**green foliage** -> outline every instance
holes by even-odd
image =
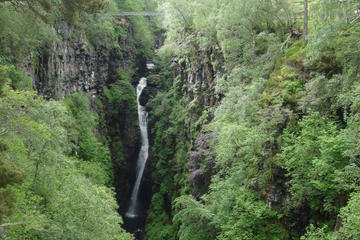
[[[322,228],[315,228],[314,225],[311,224],[309,228],[308,227],[307,232],[303,237],[302,235],[301,240],[327,240],[333,239],[335,238],[331,238],[327,233],[326,235],[326,231],[325,231],[327,227],[326,226]]]
[[[231,67],[239,61],[250,62],[254,59],[254,55],[262,55],[263,49],[269,43],[265,43],[273,38],[279,37],[281,38],[287,27],[286,23],[286,15],[291,14],[287,4],[283,1],[231,1],[224,4],[221,9],[218,17],[219,21],[217,26],[218,32],[218,36],[222,49],[225,58]]]
[[[70,25],[75,25],[73,35],[83,36],[84,31],[86,34],[86,39],[91,47],[102,47],[119,49],[119,37],[129,40],[129,45],[135,45],[137,54],[141,57],[150,57],[153,50],[153,44],[154,40],[153,36],[152,27],[153,23],[142,17],[135,19],[129,19],[131,22],[131,27],[127,24],[123,25],[114,16],[121,11],[142,11],[146,8],[151,11],[156,6],[152,1],[151,6],[142,1],[128,1],[124,4],[122,1],[110,0],[74,0],[43,0],[39,1],[29,0],[5,0],[0,2],[1,13],[0,14],[0,56],[11,63],[20,64],[36,59],[38,52],[37,50],[41,47],[50,45],[58,40],[54,27],[63,25],[65,20]]]
[[[1,208],[0,217],[2,223],[19,223],[3,228],[8,239],[133,239],[130,235],[120,228],[122,221],[117,212],[118,207],[116,203],[113,190],[105,186],[111,179],[111,164],[108,150],[95,136],[95,130],[97,126],[97,115],[90,111],[87,97],[82,94],[76,94],[62,102],[44,100],[31,91],[21,91],[8,89],[0,99],[0,107],[1,135],[2,139],[0,156],[1,180],[0,192]]]
[[[159,193],[155,193],[152,198],[149,214],[147,218],[147,224],[145,237],[148,239],[158,240],[167,239],[171,240],[176,239],[176,227],[171,224],[171,220],[168,214],[165,210],[165,206],[163,194]]]
[[[49,13],[52,7],[53,4],[54,6],[57,2],[50,0],[39,0],[41,1],[35,0],[1,0],[0,4],[4,6],[10,6],[16,9],[20,9],[22,11],[33,14],[35,16],[45,21],[49,20],[48,17],[49,17]]]
[[[75,155],[86,162],[79,161],[79,166],[86,176],[90,177],[95,183],[104,184],[109,184],[111,181],[111,162],[109,149],[99,141],[95,135],[94,131],[98,124],[98,115],[95,113],[90,111],[89,106],[89,101],[86,95],[79,93],[75,93],[72,97],[65,99],[65,101],[75,120],[74,127],[76,131],[74,135],[75,147],[72,151],[75,151]]]
[[[266,83],[266,87],[263,98],[264,104],[273,105],[288,105],[289,108],[296,109],[298,103],[297,101],[301,92],[304,88],[303,81],[305,77],[303,71],[302,73],[303,65],[302,60],[304,56],[304,49],[302,45],[302,41],[298,39],[290,48],[286,50],[282,57],[278,59],[276,63],[275,68],[269,79]]]
[[[82,20],[81,24],[81,28],[85,29],[87,39],[91,45],[96,47],[101,46],[108,48],[112,48],[112,47],[117,45],[117,41],[115,29],[113,24],[114,18],[109,14],[113,14],[111,13],[100,14],[96,19],[91,15],[85,15]]]
[[[153,197],[148,218],[149,223],[146,228],[146,239],[175,239],[176,235],[176,226],[172,224],[172,217],[171,204],[178,195],[188,192],[188,184],[186,180],[187,164],[187,154],[190,145],[188,137],[190,133],[190,106],[186,106],[184,101],[179,94],[181,93],[178,87],[180,84],[178,80],[169,79],[167,74],[163,74],[160,81],[165,85],[170,87],[170,89],[164,87],[163,92],[159,92],[155,98],[150,101],[149,106],[153,115],[152,121],[156,121],[153,133],[155,137],[152,149],[153,157],[155,159],[153,169],[152,178],[155,185],[159,190]],[[168,66],[166,61],[162,62],[164,69]],[[165,84],[166,81],[172,81]]]
[[[97,7],[88,6],[90,9],[95,8],[87,14],[81,14],[81,16],[77,23],[81,30],[85,30],[87,40],[88,40],[91,46],[97,47],[101,46],[109,49],[113,48],[120,48],[118,42],[118,37],[126,37],[119,33],[125,33],[121,25],[114,25],[115,17],[114,17],[119,11],[116,3],[112,0],[113,1],[92,1],[101,5]],[[97,12],[95,16],[93,15],[94,11]],[[87,5],[87,2],[83,2],[83,4]],[[90,4],[93,4],[90,0]]]
[[[6,151],[8,150],[8,144],[0,142],[0,200],[1,204],[0,213],[0,224],[4,216],[11,216],[11,215],[15,209],[16,203],[16,198],[13,192],[9,186],[22,183],[25,177],[25,173],[19,169],[11,163],[6,155]]]
[[[299,122],[299,128],[290,127],[283,135],[283,143],[282,152],[280,158],[291,179],[289,182],[293,200],[296,206],[300,204],[308,203],[312,209],[323,209],[329,212],[337,211],[344,203],[344,198],[349,191],[353,190],[354,186],[353,184],[359,176],[358,175],[360,169],[350,161],[351,160],[343,155],[343,138],[332,122],[326,122],[318,113],[312,113]],[[350,169],[354,176],[348,174]]]
[[[113,22],[114,20],[113,14],[118,11],[113,1],[110,5],[109,0],[93,0],[89,1],[81,0],[64,0],[60,1],[52,0],[47,0],[37,1],[31,0],[27,1],[21,0],[5,0],[0,3],[1,12],[0,17],[0,55],[5,58],[8,62],[17,64],[23,63],[24,59],[31,60],[35,59],[37,54],[37,49],[48,43],[52,43],[58,40],[56,33],[52,27],[65,19],[70,24],[74,24],[78,27],[75,31],[80,29],[86,31],[87,40],[94,46],[102,45],[110,48],[117,43]],[[28,58],[31,52],[32,59]]]
[[[132,28],[134,39],[133,39],[139,55],[146,58],[150,58],[153,52],[154,48],[154,32],[153,34],[154,27],[158,24],[152,20],[148,20],[144,17],[137,16],[133,18],[131,16],[128,20],[130,23]],[[135,1],[129,0],[114,0],[118,5],[119,11],[131,12],[150,11],[155,11],[156,7],[156,1],[152,0],[139,0]]]
[[[14,63],[18,63],[20,62],[43,43],[51,40],[55,38],[53,33],[48,25],[32,14],[27,11],[23,12],[15,10],[9,5],[4,5],[0,3],[1,10],[0,15],[0,55],[10,62]]]
[[[166,213],[173,216],[173,229],[177,228],[175,237],[182,239],[297,239],[308,229],[302,239],[350,239],[358,237],[355,208],[356,194],[350,194],[358,189],[359,169],[359,80],[359,40],[358,1],[317,1],[310,4],[310,31],[307,45],[304,47],[299,35],[301,23],[298,19],[299,3],[295,1],[212,1],[168,0],[162,2],[161,9],[165,11],[164,25],[167,31],[166,43],[159,53],[162,60],[173,57],[179,62],[177,76],[171,76],[166,68],[160,67],[161,85],[168,93],[161,92],[152,102],[152,112],[156,119],[154,152],[155,170],[154,179],[158,187],[153,199],[148,220],[147,239],[151,239],[165,226],[170,229]],[[215,136],[215,141],[204,154],[215,152],[214,167],[208,192],[198,199],[188,196],[187,185],[176,179],[185,179],[184,168],[178,166],[176,158],[186,159],[186,152],[197,147],[192,145],[200,131],[209,132]],[[202,95],[196,90],[200,81],[194,73],[194,68],[200,72],[211,63],[214,77],[205,79],[215,86],[215,91],[221,101],[215,110],[204,108],[198,100]],[[208,111],[215,112],[215,117],[210,124],[201,121]],[[343,218],[353,222],[354,228],[340,226]],[[188,148],[178,148],[178,142],[190,144]],[[290,228],[293,219],[303,219]],[[199,57],[210,53],[210,61]],[[184,187],[174,191],[173,185]],[[173,133],[187,133],[182,137],[178,134]],[[188,161],[183,160],[181,164],[186,165]],[[306,208],[305,216],[300,214]],[[164,203],[163,199],[173,203]],[[335,224],[339,231],[334,231]]]
[[[360,202],[360,197],[359,192],[354,192],[351,196],[347,206],[342,209],[341,208],[340,216],[342,220],[342,226],[339,231],[338,235],[338,239],[355,239],[359,237],[360,235],[359,228],[360,224],[359,213],[360,215],[360,210],[359,206]]]
[[[81,13],[84,12],[91,13],[95,13],[101,11],[103,8],[109,4],[109,0],[74,0],[76,1],[70,0],[62,0],[63,13],[65,17],[66,20],[71,23],[75,22],[78,18]]]
[[[150,240],[173,239],[225,240],[236,239],[297,239],[305,232],[301,239],[358,239],[360,234],[359,212],[360,100],[359,64],[359,1],[315,1],[310,4],[310,33],[305,47],[300,39],[299,3],[291,0],[167,0],[158,2],[165,13],[166,43],[156,62],[160,72],[159,93],[148,103],[155,126],[152,133],[154,140],[152,156],[154,192],[148,217],[145,238]],[[112,48],[121,54],[119,39],[127,43],[129,49],[136,47],[138,61],[151,56],[157,21],[139,17],[130,17],[115,26],[113,14],[119,11],[153,11],[156,6],[155,1],[131,0],[23,1],[4,0],[0,2],[0,137],[0,222],[26,222],[4,230],[10,239],[132,239],[118,226],[122,222],[117,214],[113,191],[107,187],[111,182],[111,166],[109,150],[97,137],[98,116],[90,110],[87,96],[78,93],[62,102],[45,101],[29,90],[32,83],[18,69],[4,62],[19,64],[40,46],[55,39],[48,21],[64,18],[86,33],[90,46]],[[125,169],[127,143],[124,136],[135,136],[130,129],[137,129],[135,92],[130,80],[134,74],[133,70],[119,71],[119,80],[104,90],[109,120],[112,151],[115,165]],[[214,157],[198,164],[204,171],[210,167],[211,181],[208,192],[196,199],[189,195],[189,154],[195,147],[196,138],[203,132],[211,133],[215,139],[203,154]],[[215,109],[203,105],[203,98],[216,97]],[[216,96],[200,93],[215,90]],[[174,58],[180,66],[173,71]]]
[[[123,169],[127,166],[125,160],[124,155],[127,153],[124,153],[123,138],[125,136],[129,136],[134,135],[133,138],[136,138],[136,134],[127,132],[128,131],[132,131],[132,129],[138,129],[137,112],[136,92],[134,88],[131,84],[129,80],[125,78],[124,80],[119,80],[113,84],[108,88],[104,88],[104,93],[107,99],[107,113],[112,122],[110,130],[110,135],[113,136],[112,141],[112,155],[116,162],[119,167]],[[118,120],[120,119],[125,119],[124,122]],[[132,141],[131,138],[127,140]]]
[[[271,239],[279,239],[284,238],[281,225],[277,221],[277,213],[269,208],[266,204],[258,199],[254,194],[247,190],[242,188],[238,190],[233,189],[236,186],[232,186],[233,196],[235,196],[234,203],[232,204],[228,202],[227,209],[221,209],[218,213],[220,218],[218,220],[221,225],[222,230],[220,236],[219,234],[218,239],[264,239],[268,238]],[[229,215],[226,213],[230,210]],[[225,212],[220,211],[225,210]]]
[[[324,240],[347,239],[356,239],[360,236],[359,227],[360,226],[359,215],[360,211],[359,206],[359,200],[360,200],[358,191],[351,194],[350,199],[348,203],[345,207],[341,209],[339,217],[341,220],[341,226],[339,230],[334,232],[329,231],[326,226],[321,228],[316,228],[311,224],[307,232],[301,239],[306,240]]]
[[[109,89],[107,88],[104,89],[104,92],[107,98],[110,105],[110,107],[111,115],[116,116],[120,113],[122,109],[129,109],[127,110],[137,112],[136,93],[134,87],[133,87],[128,79],[125,80],[121,80],[111,85]]]
[[[181,224],[178,234],[180,240],[185,240],[192,239],[196,240],[207,239],[211,239],[211,236],[214,236],[214,232],[216,231],[216,224],[209,224],[214,217],[214,215],[200,203],[195,200],[192,196],[183,195],[175,200],[174,206],[181,209],[174,217],[174,221]]]
[[[134,38],[137,49],[138,47],[139,54],[143,55],[145,58],[149,58],[153,52],[154,46],[154,37],[150,28],[149,24],[145,19],[141,18],[140,19],[133,22],[133,23],[135,27],[135,33]]]
[[[236,187],[240,180],[238,171],[237,176],[231,176],[226,180],[219,181],[218,179],[213,182],[209,194],[203,197],[205,205],[190,197],[184,196],[179,197],[175,202],[175,207],[180,207],[181,209],[175,216],[174,220],[181,223],[179,233],[180,239],[264,239],[268,238],[273,239],[277,239],[284,238],[285,233],[278,221],[279,216],[276,212],[272,210],[253,193],[244,187]]]
[[[312,79],[307,83],[307,89],[310,93],[305,101],[310,102],[314,108],[322,112],[327,112],[334,113],[340,108],[347,109],[357,100],[356,93],[358,84],[359,74],[357,67],[360,62],[358,55],[353,53],[359,51],[360,47],[355,39],[359,33],[360,27],[359,23],[349,24],[342,22],[333,26],[331,22],[312,34],[312,38],[307,47],[307,57],[305,63],[310,68],[314,68],[319,73],[311,76]]]
[[[10,83],[10,86],[15,90],[31,90],[32,88],[32,79],[23,75],[25,74],[20,70],[16,69],[15,66],[11,65],[0,65],[0,77],[3,85],[6,83]]]
[[[0,167],[1,171],[0,180],[0,187],[3,188],[10,184],[14,184],[21,183],[23,180],[25,176],[24,172],[23,172],[11,163],[5,154],[4,150],[1,150],[0,155]],[[1,148],[8,148],[8,147],[5,143],[1,143]]]

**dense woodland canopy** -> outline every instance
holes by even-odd
[[[161,5],[165,13],[166,42],[159,54],[164,87],[151,104],[156,118],[154,154],[156,161],[153,177],[159,191],[154,194],[146,228],[146,239],[360,239],[359,223],[359,166],[359,127],[358,96],[360,52],[360,1],[348,1],[234,0],[168,0]],[[215,78],[213,83],[214,93],[204,90],[204,83],[196,83],[190,89],[184,86],[184,79],[180,74],[191,74],[196,64],[200,66],[200,71],[209,66]],[[192,152],[197,151],[196,140],[208,135],[212,136],[200,162],[192,162]],[[195,163],[203,175],[202,189],[194,185],[189,176]],[[183,68],[178,77],[173,78],[169,65],[175,57]],[[308,22],[304,25],[304,5],[308,1]],[[214,95],[216,99],[212,105],[208,100]],[[303,36],[304,26],[308,28],[308,34]]]
[[[38,95],[30,78],[24,75],[24,62],[34,60],[44,46],[61,41],[54,27],[62,21],[86,34],[87,48],[111,49],[124,56],[127,50],[120,47],[119,39],[129,45],[133,44],[139,59],[153,60],[156,66],[154,78],[148,80],[156,82],[157,91],[147,104],[151,125],[151,162],[147,166],[152,172],[153,194],[147,215],[144,240],[206,240],[301,239],[305,240],[360,239],[360,0],[161,0],[155,1],[133,0],[0,0],[0,239],[135,239],[121,227],[122,222],[115,196],[113,165],[125,166],[120,126],[106,126],[104,115],[116,118],[126,111],[128,116],[136,114],[135,90],[131,80],[136,74],[136,69],[121,69],[113,76],[116,80],[103,89],[103,96],[94,102],[82,91],[61,99],[46,99]],[[164,11],[164,19],[128,18],[133,31],[128,33],[114,13],[145,10]],[[154,43],[160,31],[166,40],[160,49],[154,51]],[[111,145],[108,135],[117,135]],[[81,37],[74,34],[74,41]]]

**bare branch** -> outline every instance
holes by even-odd
[[[26,222],[16,222],[14,223],[5,223],[0,225],[0,228],[6,227],[10,227],[13,226],[26,224]]]
[[[0,129],[0,136],[5,135],[8,131],[8,129],[4,128],[2,129]]]

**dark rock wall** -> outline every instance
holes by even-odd
[[[223,56],[218,46],[205,51],[198,50],[197,55],[184,60],[175,59],[175,64],[174,75],[180,77],[183,92],[187,97],[189,101],[194,101],[196,105],[195,109],[191,111],[192,125],[196,122],[206,109],[210,109],[214,110],[219,104],[221,100],[221,96],[216,95],[215,91],[216,79],[220,78],[225,73]],[[189,174],[188,181],[192,188],[192,194],[197,198],[207,192],[211,177],[214,173],[215,154],[210,151],[214,140],[212,135],[202,131],[202,129],[196,129],[200,133],[198,137],[193,140],[193,148],[189,155]],[[207,118],[208,123],[212,120],[213,116],[212,111],[209,111]]]
[[[130,170],[136,162],[140,142],[139,137],[139,131],[137,125],[137,113],[127,108],[119,109],[117,116],[112,116],[107,108],[107,100],[104,94],[104,88],[117,81],[122,81],[120,75],[120,71],[128,71],[135,72],[139,61],[136,48],[131,24],[125,21],[115,21],[114,24],[120,24],[126,34],[122,37],[113,40],[118,42],[120,48],[109,48],[100,42],[95,46],[89,43],[84,30],[69,25],[64,22],[59,22],[55,24],[54,31],[56,31],[57,39],[38,50],[37,57],[29,57],[24,64],[24,70],[26,75],[32,77],[34,90],[37,90],[38,94],[48,99],[60,99],[77,92],[85,92],[88,96],[90,100],[92,109],[98,112],[101,120],[98,131],[100,135],[105,136],[108,140],[111,152],[118,152],[118,145],[114,144],[120,140],[122,143],[122,155],[125,165],[120,165],[116,156],[112,153],[114,173],[114,186],[116,190],[121,214],[125,210],[129,196],[131,183],[134,177]],[[104,107],[100,109],[96,103],[96,99],[100,100]]]
[[[189,166],[190,174],[188,178],[188,181],[192,187],[192,193],[194,197],[198,198],[207,192],[210,184],[212,174],[214,173],[215,161],[215,154],[212,150],[211,145],[214,141],[214,137],[209,133],[204,133],[198,138],[195,145],[194,150],[190,152],[190,162]]]
[[[33,85],[39,94],[47,98],[51,98],[58,99],[72,94],[79,91],[88,93],[94,96],[101,96],[104,86],[117,80],[119,69],[126,70],[135,66],[136,62],[136,50],[129,39],[132,35],[131,26],[128,24],[123,26],[126,30],[128,34],[124,37],[117,40],[120,46],[120,51],[105,46],[100,43],[96,46],[90,44],[84,31],[73,26],[69,25],[64,22],[59,22],[55,24],[54,30],[57,34],[57,39],[51,43],[48,43],[39,50],[38,58],[31,59],[25,64],[26,74],[33,78]]]
[[[196,100],[198,107],[202,109],[205,107],[213,107],[218,105],[220,98],[216,96],[215,91],[216,79],[221,76],[222,76],[225,70],[223,65],[224,61],[223,56],[221,52],[218,48],[212,48],[206,51],[197,50],[198,55],[189,57],[186,59],[175,59],[174,61],[176,65],[174,69],[174,76],[180,75],[182,85],[184,93],[190,100]]]

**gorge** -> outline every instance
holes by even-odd
[[[53,240],[61,239],[84,240],[261,240],[265,239],[336,240],[360,240],[360,67],[360,1],[286,0],[148,0],[0,0],[0,239]]]
[[[139,232],[143,230],[141,228],[142,224],[137,222],[141,221],[141,219],[145,219],[146,215],[145,216],[146,209],[142,206],[139,205],[139,192],[141,189],[141,183],[148,158],[149,149],[148,128],[148,114],[144,106],[141,105],[140,100],[141,95],[144,89],[147,85],[147,79],[143,77],[140,81],[136,88],[137,92],[138,116],[139,120],[139,124],[141,136],[141,146],[136,166],[136,180],[132,190],[129,207],[125,214],[125,224],[131,225],[133,224],[135,226],[129,226],[129,229],[134,232]]]
[[[140,104],[140,100],[141,94],[143,90],[146,86],[146,78],[141,78],[141,79],[137,87],[137,99],[138,107],[139,123],[141,135],[141,148],[140,150],[136,168],[136,179],[135,184],[133,188],[130,200],[130,205],[128,210],[125,215],[130,218],[137,217],[138,213],[138,198],[140,186],[143,175],[148,157],[149,145],[147,124],[147,120],[148,114],[146,111],[145,107]]]

